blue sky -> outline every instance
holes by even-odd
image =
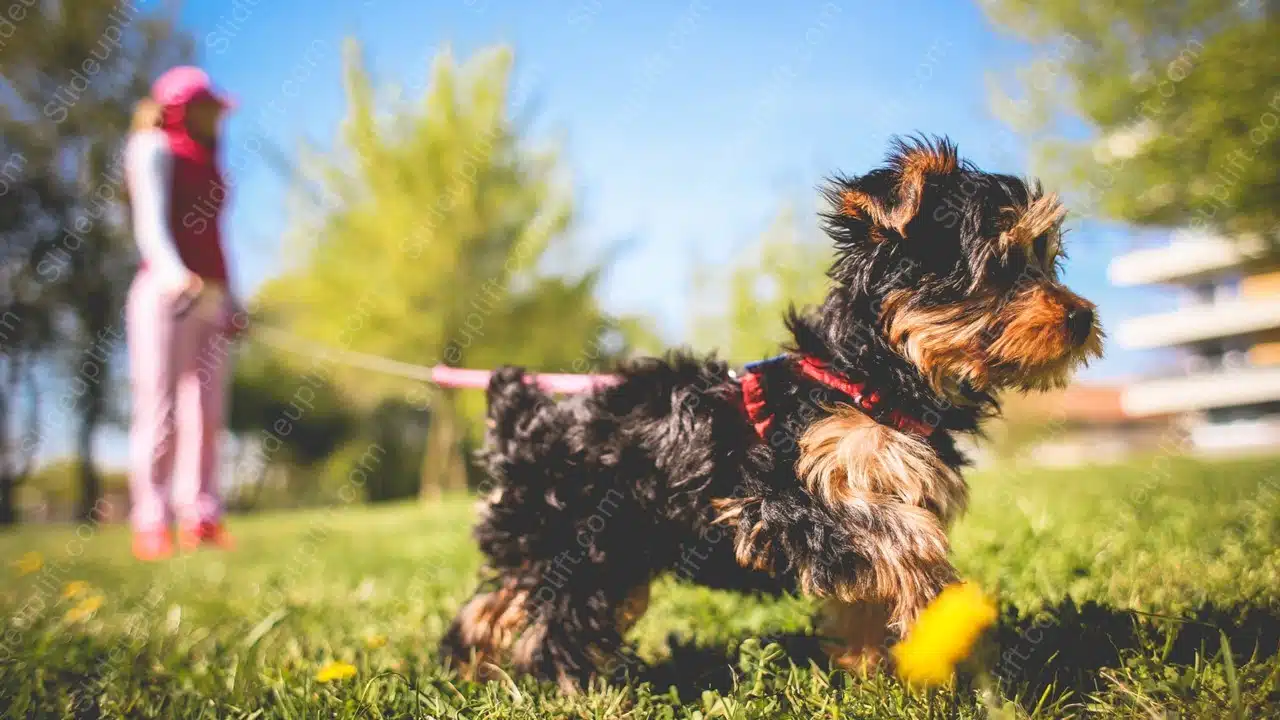
[[[784,200],[812,208],[815,183],[834,170],[861,172],[882,158],[890,134],[917,131],[948,134],[979,166],[1027,172],[1027,147],[989,110],[986,76],[1008,71],[1026,58],[1028,49],[990,25],[975,2],[922,0],[888,3],[860,0],[777,2],[562,0],[558,2],[377,0],[236,0],[228,2],[187,2],[180,21],[196,36],[205,67],[242,105],[228,126],[227,162],[239,168],[228,232],[240,282],[249,290],[280,267],[277,240],[285,226],[285,180],[254,151],[249,136],[261,132],[289,151],[303,141],[322,147],[331,145],[344,110],[341,76],[343,40],[358,38],[377,82],[420,90],[432,56],[447,43],[459,57],[494,43],[509,43],[517,52],[515,87],[536,97],[538,135],[562,140],[576,181],[580,212],[577,231],[585,242],[603,246],[621,239],[635,240],[603,288],[606,307],[619,312],[643,312],[655,316],[668,339],[683,339],[692,261],[730,257],[762,229]],[[1076,222],[1067,279],[1087,296],[1098,299],[1106,321],[1159,305],[1164,299],[1108,287],[1104,272],[1111,253],[1126,246],[1132,233],[1123,228]],[[1144,358],[1112,348],[1108,359],[1088,374],[1092,377],[1118,376],[1138,370]]]
[[[861,172],[882,158],[890,134],[917,131],[948,134],[966,156],[985,167],[1020,173],[1028,171],[1027,148],[988,109],[987,74],[1006,74],[1028,56],[1028,49],[990,25],[975,2],[910,0],[889,3],[856,0],[782,2],[559,0],[555,2],[380,0],[189,0],[179,20],[196,38],[204,67],[241,105],[229,122],[225,161],[237,170],[227,231],[237,278],[246,294],[280,268],[278,239],[286,226],[286,180],[252,149],[251,136],[259,132],[290,152],[303,141],[322,148],[331,145],[345,108],[341,78],[343,39],[357,37],[377,82],[420,91],[432,56],[447,43],[459,57],[496,42],[516,48],[516,87],[536,97],[538,135],[562,140],[577,187],[580,238],[602,248],[621,239],[635,240],[602,290],[607,309],[652,314],[669,340],[681,340],[688,308],[689,275],[695,259],[729,258],[759,233],[784,201],[812,208],[815,183],[832,171]],[[1166,300],[1154,294],[1108,287],[1104,268],[1112,254],[1127,247],[1133,234],[1123,227],[1076,220],[1066,278],[1078,291],[1098,301],[1105,323],[1160,307]],[[1138,371],[1149,358],[1114,348],[1086,377],[1118,377]]]

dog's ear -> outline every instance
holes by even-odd
[[[956,146],[945,137],[929,139],[920,136],[907,139],[894,138],[888,163],[897,175],[897,204],[893,216],[896,228],[903,237],[910,237],[909,227],[918,218],[926,196],[931,190],[940,190],[947,180],[960,171],[960,163]]]
[[[883,231],[891,231],[901,237],[909,237],[911,226],[920,213],[926,195],[932,187],[940,186],[945,179],[959,172],[960,164],[956,146],[945,138],[912,137],[907,139],[897,138],[893,140],[886,167],[855,179],[837,179],[827,194],[834,206],[834,213]],[[886,233],[871,231],[872,239],[882,238]]]
[[[884,230],[896,230],[896,179],[888,169],[878,169],[855,179],[837,179],[828,193],[834,216],[854,226],[862,226],[872,240],[879,241],[884,239]]]

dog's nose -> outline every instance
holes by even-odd
[[[1069,311],[1066,316],[1066,326],[1072,341],[1075,345],[1082,345],[1088,338],[1092,330],[1094,318],[1094,311],[1089,308],[1078,308]]]

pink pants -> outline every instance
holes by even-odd
[[[230,343],[226,335],[227,299],[218,287],[207,286],[199,301],[180,318],[175,316],[178,298],[159,284],[154,275],[143,270],[138,273],[129,291],[126,315],[132,391],[132,415],[130,433],[130,474],[131,522],[136,532],[166,528],[175,518],[184,525],[218,521],[222,510],[217,487],[218,442],[222,432]],[[171,484],[172,507],[167,496]]]

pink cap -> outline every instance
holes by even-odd
[[[151,90],[151,95],[153,99],[165,106],[180,106],[200,98],[209,98],[228,108],[235,107],[234,101],[214,90],[210,79],[205,71],[193,66],[177,66],[163,73],[154,83]]]

